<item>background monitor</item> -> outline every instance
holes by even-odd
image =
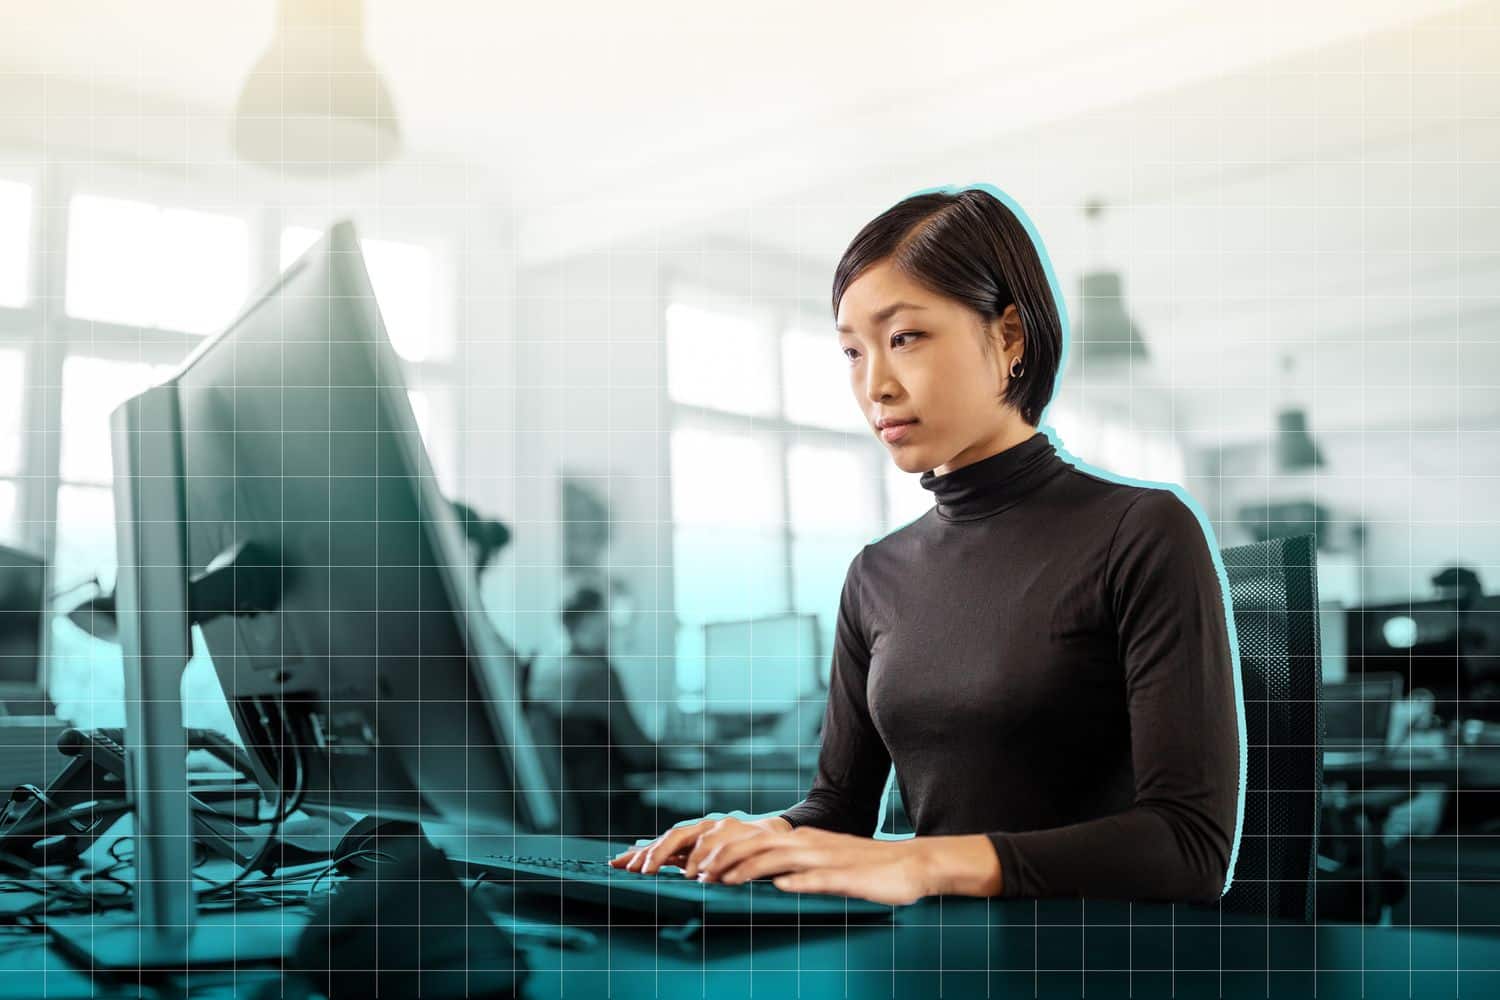
[[[1500,618],[1494,597],[1485,597],[1471,602],[1451,597],[1353,608],[1347,614],[1348,667],[1351,679],[1358,673],[1396,673],[1403,679],[1406,692],[1425,689],[1435,694],[1437,715],[1449,721],[1459,718],[1500,718]]]
[[[820,662],[821,655],[817,616],[810,614],[791,613],[746,620],[705,624],[705,661],[704,708],[708,713],[759,715],[782,713],[821,688]]]
[[[46,565],[39,556],[7,546],[0,546],[0,698],[5,706],[3,714],[50,715],[51,705],[45,694],[43,631],[46,601]]]
[[[521,711],[514,653],[483,615],[461,528],[437,487],[405,389],[400,363],[385,333],[352,225],[342,222],[292,265],[229,329],[198,349],[168,383],[177,398],[189,569],[198,570],[245,541],[269,553],[281,574],[276,612],[215,618],[201,631],[244,742],[268,781],[286,782],[293,766],[305,772],[306,802],[387,816],[543,830],[555,817]]]
[[[1362,674],[1358,679],[1324,685],[1321,696],[1325,746],[1330,749],[1356,749],[1383,750],[1390,744],[1394,703],[1402,697],[1401,678],[1396,674]]]

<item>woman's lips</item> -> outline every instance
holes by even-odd
[[[896,443],[906,438],[915,425],[916,421],[905,423],[889,425],[880,430],[880,435],[886,443]]]

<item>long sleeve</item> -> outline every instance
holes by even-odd
[[[845,579],[838,608],[828,697],[817,775],[806,799],[781,815],[794,827],[803,825],[864,836],[873,835],[878,819],[880,801],[891,764],[890,756],[871,718],[866,689],[871,657],[861,620],[859,598],[861,553],[852,560]]]
[[[1110,544],[1104,579],[1116,624],[1127,699],[1134,787],[1134,804],[1118,814],[1051,829],[989,834],[1001,862],[1004,897],[1076,896],[1211,903],[1222,894],[1232,850],[1239,800],[1239,710],[1221,583],[1202,527],[1190,509],[1168,490],[1147,490],[1124,511]]]

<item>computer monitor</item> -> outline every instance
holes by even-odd
[[[42,650],[46,576],[44,561],[38,556],[6,546],[0,546],[0,699],[36,698],[42,686]]]
[[[307,802],[399,818],[545,827],[552,817],[543,774],[523,719],[514,653],[485,619],[460,525],[437,486],[405,389],[401,365],[386,336],[352,226],[343,223],[288,268],[279,283],[170,378],[180,412],[189,568],[203,567],[237,543],[253,542],[276,554],[282,569],[278,610],[271,614],[220,617],[202,626],[202,634],[242,737],[268,779],[286,772],[285,743],[303,748]]]
[[[1360,674],[1393,673],[1401,677],[1408,692],[1424,689],[1434,692],[1436,713],[1447,721],[1467,717],[1500,718],[1500,690],[1496,690],[1497,652],[1500,648],[1500,618],[1489,607],[1490,597],[1471,604],[1452,597],[1406,602],[1395,602],[1350,609],[1347,614],[1347,660],[1350,680]]]
[[[745,620],[708,623],[704,627],[705,655],[704,709],[711,714],[756,716],[783,713],[821,687],[820,663],[821,655],[817,616],[810,614],[790,613]]]
[[[336,224],[225,331],[201,345],[165,383],[125,402],[112,418],[119,549],[118,620],[126,664],[129,782],[136,805],[136,922],[110,929],[74,918],[48,922],[58,940],[100,966],[216,961],[284,947],[280,930],[198,913],[194,901],[179,680],[189,655],[188,622],[197,621],[244,743],[264,783],[298,786],[302,802],[408,820],[441,820],[484,831],[541,830],[554,825],[555,810],[522,714],[514,653],[485,620],[453,507],[439,493],[404,387],[400,363],[385,333],[352,224]],[[259,583],[274,570],[275,609],[247,615],[236,569],[226,607],[201,607],[189,579],[250,545],[260,554],[244,576]],[[194,922],[212,924],[213,933],[193,933]]]
[[[1324,683],[1336,683],[1344,680],[1348,673],[1348,643],[1347,628],[1348,612],[1343,606],[1336,604],[1321,604],[1318,609],[1321,670]]]
[[[1354,680],[1324,684],[1321,696],[1325,747],[1330,750],[1348,751],[1359,750],[1377,751],[1386,749],[1390,743],[1394,704],[1402,697],[1401,679],[1397,674],[1364,674]]]

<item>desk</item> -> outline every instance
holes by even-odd
[[[827,998],[1115,997],[1352,998],[1478,997],[1500,993],[1500,936],[1456,932],[1451,924],[1409,928],[1263,923],[1201,907],[1070,901],[1012,901],[939,898],[900,909],[891,925],[820,928],[709,926],[682,944],[661,937],[653,927],[613,921],[604,909],[574,923],[596,933],[598,946],[584,951],[528,946],[522,950],[532,971],[522,995],[528,1000],[670,998]],[[169,996],[181,993],[138,993],[134,984],[93,983],[34,939],[0,950],[0,997]],[[236,972],[192,974],[193,996],[248,996],[257,984],[279,987],[275,970],[248,968]],[[559,903],[543,894],[516,896],[496,886],[487,901],[499,912],[542,920],[555,919]]]
[[[1372,754],[1357,759],[1324,757],[1324,778],[1371,787],[1406,787],[1408,783],[1441,783],[1458,790],[1490,791],[1500,789],[1500,746],[1449,745],[1441,747],[1398,748]]]
[[[681,946],[657,936],[650,928],[594,926],[600,944],[591,951],[535,950],[525,997],[710,998],[1065,997],[1318,997],[1322,1000],[1361,997],[1475,997],[1500,992],[1500,938],[1456,933],[1450,928],[1383,928],[1352,925],[1267,925],[1196,907],[1096,902],[972,900],[932,899],[902,909],[894,925],[827,930],[711,927]]]

